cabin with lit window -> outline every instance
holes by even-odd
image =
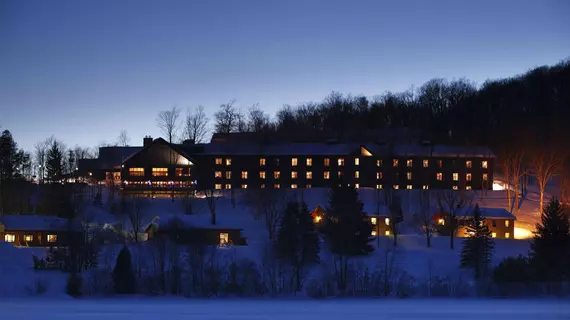
[[[481,214],[484,219],[484,223],[489,229],[493,238],[511,239],[514,238],[514,232],[516,217],[505,209],[501,208],[484,208],[480,207]],[[468,235],[467,227],[472,219],[474,207],[465,207],[460,209],[456,214],[457,215],[458,227],[456,232],[456,236],[461,237],[467,237]],[[445,226],[447,219],[447,214],[438,211],[433,218],[435,224],[440,228]]]
[[[158,241],[167,239],[179,244],[190,245],[242,246],[247,244],[245,237],[242,236],[242,228],[227,227],[222,224],[210,225],[205,225],[197,224],[176,218],[165,221],[155,220],[146,228],[147,237],[148,241]]]
[[[15,246],[34,247],[42,247],[63,246],[67,245],[68,241],[70,235],[79,237],[81,234],[80,229],[75,225],[70,228],[68,220],[50,216],[24,215],[5,215],[0,220],[0,239],[5,242],[11,243]]]

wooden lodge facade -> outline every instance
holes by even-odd
[[[47,216],[23,215],[5,215],[0,220],[0,237],[1,241],[11,243],[16,246],[35,247],[55,247],[67,245],[69,236],[76,236],[80,233],[75,230],[71,231],[67,220],[55,217]]]

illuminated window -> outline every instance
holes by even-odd
[[[484,173],[482,176],[483,181],[488,181],[488,174]]]
[[[222,163],[222,158],[215,158],[215,164],[217,165],[221,165]]]
[[[342,171],[338,171],[337,174],[338,177],[342,177]]]
[[[378,184],[377,186],[376,184],[376,189],[381,189],[384,187],[380,184]]]
[[[221,190],[222,189],[222,185],[220,184],[215,184],[215,189],[217,190]]]
[[[472,174],[471,173],[467,173],[466,176],[466,181],[472,181]]]
[[[33,235],[27,234],[25,235],[24,236],[24,241],[27,242],[32,242],[33,240]]]
[[[329,158],[325,158],[324,161],[324,166],[326,167],[330,166],[330,160]]]
[[[243,179],[247,179],[248,177],[248,172],[246,171],[242,171],[241,174],[241,178]]]
[[[280,177],[280,171],[274,171],[274,179],[279,179]]]
[[[228,172],[225,172],[226,179],[229,179],[227,180],[231,179],[231,171],[226,171]]]
[[[260,171],[259,174],[260,179],[265,179],[266,177],[266,172],[264,171]]]
[[[276,189],[280,188],[280,184],[274,184],[274,188]]]
[[[312,166],[312,158],[307,158],[306,161],[306,166]]]
[[[306,184],[306,188],[312,188],[312,185],[310,184]]]
[[[376,225],[377,221],[377,218],[375,217],[371,217],[371,223],[372,225]]]
[[[48,234],[47,237],[47,241],[52,243],[57,241],[57,235],[52,234]]]
[[[472,161],[470,160],[466,160],[466,168],[472,168]]]
[[[438,220],[438,224],[441,225],[445,225],[445,220],[443,218],[439,218]]]
[[[443,175],[440,171],[439,173],[436,173],[436,178],[438,181],[442,181],[443,179]]]
[[[510,238],[510,233],[505,233],[505,238]]]
[[[324,179],[329,179],[330,177],[330,173],[329,171],[325,171],[323,174]]]
[[[295,171],[292,171],[291,174],[291,178],[293,179],[297,179],[298,175],[299,174]]]
[[[308,171],[307,173],[306,171],[306,179],[312,179],[312,172]]]
[[[15,235],[13,234],[5,234],[5,242],[9,242],[11,243],[15,242]]]
[[[429,185],[423,185],[422,188],[424,190],[428,190],[429,189]]]
[[[473,188],[470,186],[466,186],[466,190],[470,190]]]
[[[260,158],[260,159],[259,163],[260,161],[260,166],[265,166],[266,164],[266,159],[264,158]]]
[[[484,160],[482,162],[482,168],[487,169],[488,167],[488,161]]]
[[[226,166],[231,166],[231,161],[232,163],[231,158],[226,158],[225,160]]]
[[[453,181],[458,181],[459,180],[458,177],[458,173],[453,173]]]
[[[178,177],[182,176],[183,172],[183,168],[176,168],[175,171],[175,175]]]
[[[492,238],[496,238],[496,232],[492,232]]]
[[[247,184],[242,184],[241,187],[243,189],[247,189]]]
[[[359,158],[355,158],[354,161],[354,163],[357,167],[359,164]]]
[[[297,187],[297,184],[291,184],[291,188],[294,189],[298,188]]]
[[[453,186],[452,189],[454,190],[458,190],[458,186]]]
[[[265,188],[265,184],[261,184],[260,187],[261,188]]]
[[[388,218],[385,218],[384,223],[385,221],[385,225],[388,225],[386,226],[390,225],[390,218],[386,217]]]
[[[386,230],[385,233],[386,236],[390,236],[390,231],[388,230]]]
[[[413,165],[413,161],[410,159],[409,158],[406,162],[407,167],[412,167]]]
[[[442,168],[443,166],[443,161],[441,160],[437,160],[438,168]]]
[[[382,160],[377,160],[376,162],[376,166],[379,167],[383,166],[382,165]]]
[[[378,179],[382,179],[383,177],[383,173],[381,172],[377,172],[376,175],[377,180]]]
[[[429,160],[423,160],[423,166],[424,168],[428,168],[429,166]]]
[[[225,184],[225,189],[231,189],[231,184]]]
[[[344,158],[339,158],[337,161],[338,166],[344,166]]]
[[[373,230],[372,232],[371,230],[371,236],[376,236],[377,234],[377,232]]]
[[[407,178],[407,180],[412,180],[412,173],[411,172],[407,172],[406,174]]]
[[[398,190],[399,189],[399,185],[393,185],[393,189]]]
[[[393,159],[393,167],[397,167],[399,164],[399,160],[397,159]]]
[[[298,159],[296,158],[292,158],[291,161],[291,165],[293,166],[297,166],[298,164]]]
[[[152,176],[168,176],[168,169],[166,168],[152,168]]]
[[[505,227],[509,227],[509,220],[505,220]]]
[[[354,176],[355,178],[359,178],[359,171],[355,171]]]
[[[407,185],[407,189],[410,190],[412,189],[412,185]]]
[[[144,168],[129,168],[129,175],[132,176],[144,176]]]
[[[356,190],[357,189],[359,188],[359,184],[357,182],[355,185]]]
[[[227,233],[220,233],[219,236],[219,243],[220,245],[224,245],[229,243],[229,234]]]
[[[221,178],[222,176],[222,172],[220,171],[216,171],[215,174],[215,178]]]

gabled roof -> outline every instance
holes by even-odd
[[[139,146],[135,147],[101,147],[99,150],[99,158],[100,168],[104,169],[109,168],[113,168],[120,165],[127,159],[131,157],[135,154],[141,151],[144,147]]]
[[[131,159],[143,151],[153,146],[158,144],[162,144],[168,146],[185,158],[193,163],[196,163],[194,159],[180,146],[182,145],[172,144],[168,142],[162,138],[158,138],[154,140],[150,144],[144,147],[140,147],[141,149],[135,152],[121,161],[121,164],[123,164]]]
[[[480,207],[481,214],[484,218],[505,219],[512,220],[516,220],[516,217],[503,208],[494,208]],[[473,215],[473,211],[476,207],[462,207],[456,214],[458,219],[470,219]],[[435,215],[438,216],[439,212]]]

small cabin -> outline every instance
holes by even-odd
[[[225,227],[222,225],[198,226],[175,219],[164,222],[162,221],[155,221],[146,228],[147,238],[150,241],[167,238],[179,244],[219,245],[221,246],[232,245],[247,245],[246,240],[242,235],[242,228]]]
[[[363,210],[367,213],[369,221],[372,225],[372,229],[371,236],[390,236],[391,234],[390,215],[386,207],[382,205],[379,207],[375,205],[364,204]],[[326,211],[318,204],[311,212],[311,214],[313,221],[317,227],[321,224],[326,215]]]
[[[484,223],[489,229],[493,238],[501,238],[505,239],[514,238],[514,228],[516,217],[505,209],[501,208],[492,208],[480,207],[481,214],[484,219]],[[461,237],[468,237],[467,228],[471,219],[472,219],[474,207],[467,207],[465,208],[461,208],[457,213],[458,227],[456,232],[456,236]],[[445,223],[445,214],[438,212],[433,218],[437,225],[443,226]]]
[[[36,247],[43,247],[62,246],[66,245],[70,232],[69,220],[51,216],[25,215],[7,215],[0,218],[0,241],[11,243],[15,246]],[[72,226],[74,235],[79,233],[77,226]]]

